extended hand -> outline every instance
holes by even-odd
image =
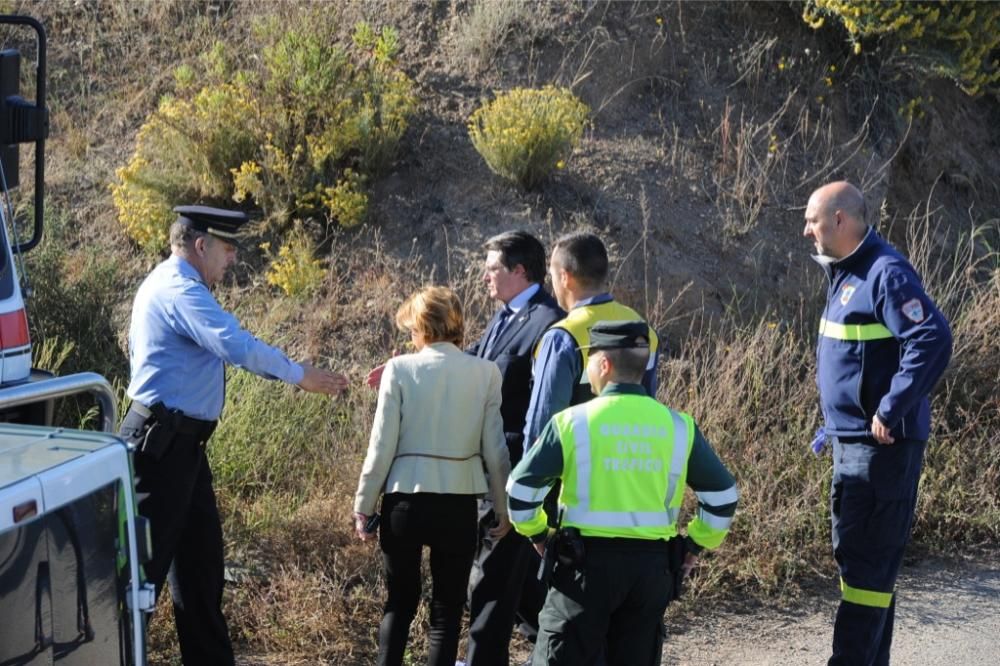
[[[366,383],[371,389],[376,390],[379,388],[382,376],[384,372],[386,363],[382,363],[371,370],[366,377]],[[395,349],[391,352],[391,357],[395,357],[399,355],[399,351]]]
[[[889,428],[875,415],[872,420],[871,429],[873,435],[877,442],[884,445],[893,444],[895,440],[892,436]]]
[[[385,368],[385,364],[384,363],[377,366],[370,371],[366,377],[366,384],[372,389],[377,390],[380,384],[381,378]]]
[[[507,515],[500,516],[497,516],[497,525],[489,529],[489,533],[490,537],[496,540],[502,539],[510,530],[512,526]]]
[[[317,368],[306,362],[300,364],[304,370],[304,375],[298,386],[304,390],[311,392],[328,394],[334,396],[338,395],[348,386],[348,380],[344,375]]]

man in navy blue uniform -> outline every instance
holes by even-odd
[[[173,210],[180,215],[169,231],[172,255],[158,265],[141,284],[134,300],[129,335],[131,378],[127,393],[133,402],[121,425],[121,436],[136,447],[134,462],[139,512],[150,520],[153,546],[152,559],[144,565],[147,577],[155,586],[158,597],[164,583],[169,581],[182,660],[186,664],[233,665],[234,656],[221,606],[224,579],[224,552],[221,526],[205,449],[220,416],[225,398],[225,364],[237,366],[269,379],[279,379],[311,392],[337,395],[348,385],[345,376],[291,360],[281,351],[255,338],[218,304],[211,291],[235,260],[239,228],[249,220],[243,212],[199,206],[179,206]]]
[[[829,279],[827,302],[820,324],[817,354],[817,376],[826,437],[832,439],[834,462],[831,497],[833,550],[840,570],[842,598],[836,617],[830,665],[888,665],[893,628],[895,599],[894,586],[912,524],[923,457],[930,430],[930,409],[928,397],[950,360],[952,339],[947,321],[926,293],[912,265],[864,222],[866,209],[862,193],[848,182],[833,182],[813,192],[806,207],[804,235],[815,243],[816,259]]]

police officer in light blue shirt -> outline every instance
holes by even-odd
[[[121,436],[136,447],[135,468],[140,513],[151,521],[153,557],[144,570],[159,592],[169,579],[182,658],[185,664],[234,664],[233,653],[221,607],[224,562],[221,525],[204,448],[224,407],[225,364],[235,365],[269,379],[279,379],[311,392],[338,395],[348,384],[344,376],[290,360],[281,351],[262,342],[241,327],[235,317],[223,310],[210,291],[235,261],[237,232],[249,220],[244,213],[201,206],[183,206],[173,209],[180,215],[169,231],[172,254],[148,275],[135,296],[129,335],[131,379],[127,392],[133,403],[122,424]]]

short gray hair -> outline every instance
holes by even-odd
[[[169,238],[171,247],[187,247],[198,238],[208,236],[207,233],[195,229],[189,224],[183,221],[179,220],[170,225]]]

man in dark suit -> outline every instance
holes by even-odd
[[[566,314],[542,285],[546,274],[545,249],[537,239],[524,231],[511,231],[494,236],[484,244],[486,255],[484,278],[491,297],[503,303],[481,337],[467,352],[498,363],[502,377],[502,418],[512,466],[521,460],[525,446],[523,432],[531,391],[531,372],[534,348],[546,330]],[[528,540],[512,531],[497,542],[488,535],[495,516],[488,501],[482,501],[480,509],[480,541],[469,584],[470,629],[467,666],[507,666],[509,662],[509,643],[515,621],[519,621],[527,634],[537,632],[537,616],[544,599],[545,589],[535,576],[540,559]]]

